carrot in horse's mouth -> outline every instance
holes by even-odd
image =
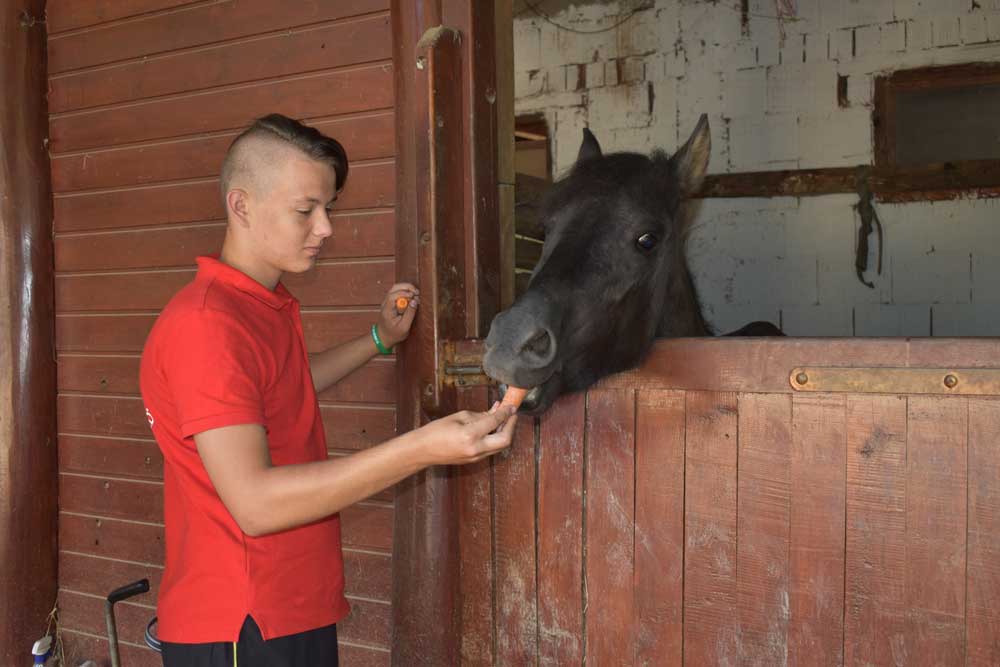
[[[402,315],[406,310],[409,304],[409,298],[401,296],[396,298],[395,303],[395,307],[398,314]]]
[[[509,386],[502,400],[501,407],[511,406],[516,410],[518,409],[530,390],[528,389],[513,386]]]

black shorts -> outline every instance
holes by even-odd
[[[338,667],[338,651],[336,625],[331,625],[296,634],[264,640],[255,621],[249,615],[242,626],[238,643],[221,642],[190,644],[162,642],[162,658],[164,667]]]

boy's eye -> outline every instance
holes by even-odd
[[[309,210],[297,210],[298,213],[305,215],[309,215],[311,211]]]

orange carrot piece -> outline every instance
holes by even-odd
[[[509,386],[502,400],[501,407],[512,406],[516,411],[529,393],[529,389],[522,388],[513,386]]]
[[[401,315],[405,313],[406,309],[409,305],[410,300],[406,297],[401,296],[396,298],[395,302],[395,306],[397,313]]]

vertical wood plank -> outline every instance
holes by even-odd
[[[943,665],[962,664],[965,659],[965,632],[966,582],[968,402],[965,398],[912,396],[908,400],[907,437],[907,508],[906,515],[907,557],[906,587],[907,597],[907,637],[908,665]]]
[[[586,429],[585,574],[585,657],[587,664],[608,665],[627,662],[632,653],[634,545],[634,442],[635,390],[598,389],[588,392]]]
[[[790,482],[791,424],[791,400],[789,395],[740,393],[739,398],[738,517],[737,610],[740,626],[740,663],[775,666],[788,664]]]
[[[536,484],[535,419],[520,417],[511,447],[493,458],[494,486],[494,515],[496,578],[496,662],[500,665],[534,664],[537,649],[536,572]]]
[[[682,651],[684,540],[684,470],[685,416],[683,392],[654,390],[636,393],[634,568],[634,665],[682,664]]]
[[[905,664],[906,478],[906,398],[901,396],[854,395],[847,398],[847,481],[846,570],[844,649],[845,665],[882,665],[901,666]]]
[[[493,610],[494,606],[493,583],[492,477],[491,462],[487,460],[457,468],[459,501],[458,506],[458,518],[462,632],[460,649],[463,662],[470,664],[492,664],[494,640],[493,629]],[[486,386],[457,390],[458,409],[481,411],[488,407],[488,391]]]
[[[688,391],[686,395],[684,607],[683,649],[684,663],[696,667],[702,665],[737,665],[739,636],[736,613],[737,515],[737,398],[735,394]]]
[[[983,666],[1000,664],[1000,611],[997,606],[1000,599],[1000,445],[997,440],[1000,433],[1000,400],[994,399],[969,399],[968,544],[967,665]]]
[[[538,602],[539,634],[538,658],[541,665],[581,664],[583,655],[583,614],[582,583],[583,535],[582,528],[583,506],[583,442],[586,399],[583,392],[561,398],[540,421],[538,484],[539,503],[538,512]]]
[[[841,395],[794,395],[792,405],[791,509],[790,517],[789,590],[789,663],[797,665],[843,665],[843,645],[846,461],[846,398]]]

